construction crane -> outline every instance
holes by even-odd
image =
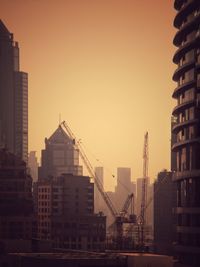
[[[124,231],[124,224],[135,224],[136,222],[136,217],[133,212],[134,210],[134,194],[132,193],[128,195],[121,210],[114,219],[115,219],[113,223],[108,227],[109,231],[111,230],[114,234],[112,238],[113,248],[118,249],[123,249]],[[128,210],[130,206],[131,207],[131,211],[129,215],[128,213]]]
[[[145,244],[144,227],[145,229],[146,219],[146,213],[147,195],[147,189],[148,171],[148,132],[146,132],[144,138],[143,158],[143,175],[142,186],[141,201],[141,205],[140,214],[138,218],[138,227],[139,247],[140,249],[144,249]]]
[[[116,248],[120,249],[122,248],[123,230],[123,224],[126,223],[136,223],[136,217],[134,214],[130,214],[130,216],[127,216],[128,210],[131,203],[133,203],[133,194],[128,195],[121,212],[119,213],[118,213],[108,195],[104,190],[103,186],[101,182],[98,178],[88,158],[85,153],[80,141],[79,139],[78,141],[70,128],[64,120],[60,125],[63,126],[66,132],[73,142],[74,145],[79,151],[80,156],[90,176],[94,181],[95,184],[111,213],[114,219],[114,223],[113,225],[116,230],[116,234],[115,239],[117,246]],[[133,213],[133,208],[132,211]]]

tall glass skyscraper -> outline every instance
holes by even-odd
[[[175,248],[179,263],[185,266],[200,266],[200,177],[200,0],[175,0],[174,6],[177,11],[174,21],[174,26],[178,29],[174,39],[174,44],[178,47],[172,60],[177,64],[177,68],[173,76],[173,80],[177,82],[177,86],[173,93],[173,97],[177,100],[177,105],[173,110],[174,122],[172,131],[176,138],[171,150],[176,154],[176,163],[175,172],[173,176],[173,180],[176,184],[177,196],[177,206],[175,210],[177,220],[176,227],[176,242]]]
[[[28,77],[27,73],[21,72],[19,66],[19,50],[18,43],[14,42],[13,35],[9,31],[0,19],[0,148],[7,148],[8,150],[27,162],[28,152]]]

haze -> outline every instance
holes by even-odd
[[[142,159],[144,135],[145,131],[149,131],[149,175],[153,180],[162,168],[170,168],[170,120],[172,108],[174,104],[171,95],[175,86],[171,78],[175,67],[172,62],[172,57],[175,50],[172,43],[174,33],[173,22],[174,12],[171,0],[75,0],[0,0],[0,17],[14,35],[15,40],[19,42],[21,55],[20,54],[21,70],[29,72],[29,150],[38,150],[38,158],[44,145],[44,138],[49,137],[58,126],[60,113],[62,119],[67,121],[77,137],[81,138],[89,158],[92,160],[94,166],[101,165],[106,169],[106,188],[112,190],[115,180],[110,173],[116,173],[116,167],[132,167],[132,180],[142,176]]]

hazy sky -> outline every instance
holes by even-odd
[[[21,70],[29,73],[29,150],[37,150],[40,157],[40,152],[44,145],[44,138],[49,137],[58,126],[60,113],[63,120],[67,121],[77,137],[82,139],[87,155],[92,161],[94,165],[103,165],[106,170],[106,187],[112,189],[116,178],[112,178],[111,173],[116,174],[116,167],[132,167],[132,179],[142,176],[142,156],[145,130],[149,132],[149,176],[154,179],[159,170],[170,167],[170,120],[172,108],[175,104],[171,97],[173,91],[176,85],[171,79],[175,66],[172,62],[172,58],[175,48],[172,44],[174,34],[173,19],[175,13],[172,0],[36,0],[0,0],[0,16],[10,31],[14,33],[15,40],[19,42],[20,50],[20,62]],[[95,158],[101,160],[95,162]]]

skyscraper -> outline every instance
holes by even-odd
[[[115,189],[116,199],[116,205],[118,210],[120,211],[122,208],[129,194],[134,193],[132,192],[131,191],[132,187],[131,180],[131,168],[122,167],[118,167],[117,170],[117,185]]]
[[[174,21],[174,26],[178,29],[174,39],[174,44],[178,48],[172,60],[177,64],[177,68],[173,76],[173,80],[177,82],[177,86],[172,96],[177,100],[177,105],[173,110],[173,114],[176,118],[176,123],[173,127],[172,131],[176,136],[176,141],[171,150],[176,153],[176,171],[172,177],[177,187],[177,206],[175,210],[177,219],[176,231],[177,235],[175,250],[178,257],[179,263],[189,266],[200,266],[200,179],[200,67],[200,0],[175,0],[174,6],[177,11]]]
[[[0,19],[0,148],[7,148],[8,150],[27,162],[28,150],[28,77],[27,73],[21,72],[19,66],[19,50],[18,43],[14,41],[13,36],[6,27]]]
[[[60,125],[59,125],[55,132],[54,132],[49,139],[45,138],[45,148],[42,152],[41,163],[41,167],[39,167],[39,171],[38,176],[39,179],[43,178],[47,178],[48,176],[52,176],[56,177],[62,175],[60,174],[65,173],[76,175],[82,175],[82,166],[79,165],[79,150],[74,147],[73,141],[65,132]]]

